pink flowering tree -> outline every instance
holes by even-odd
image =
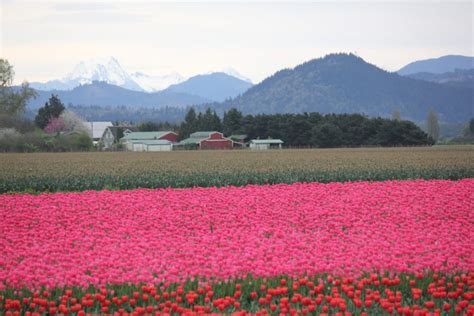
[[[63,132],[66,130],[66,126],[63,119],[60,117],[54,117],[50,119],[47,125],[44,129],[44,130],[46,133],[51,134]]]

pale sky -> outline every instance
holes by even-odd
[[[16,81],[44,81],[61,78],[81,60],[114,56],[128,72],[140,71],[150,75],[160,75],[175,71],[186,76],[232,67],[256,83],[278,70],[295,66],[303,62],[335,52],[353,52],[369,62],[394,72],[411,61],[442,56],[447,54],[474,55],[473,38],[473,1],[400,1],[396,2],[376,1],[321,1],[287,2],[257,1],[234,2],[224,1],[201,2],[123,1],[60,0],[42,1],[1,0],[1,20],[0,57],[8,59],[15,68]]]

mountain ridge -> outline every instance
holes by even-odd
[[[457,69],[470,69],[474,68],[474,57],[469,56],[457,55],[446,55],[441,57],[422,60],[415,61],[408,64],[400,69],[397,73],[404,76],[412,74],[424,72],[436,74],[451,72],[455,71]]]
[[[193,95],[192,89],[178,91],[173,88],[154,93],[134,92],[126,89],[117,90],[112,86],[102,83],[81,86],[75,93],[87,92],[89,96],[82,96],[73,102],[72,95],[62,91],[57,93],[66,93],[63,102],[78,105],[95,105],[141,107],[174,107],[183,108],[187,106],[195,106],[199,111],[210,107],[220,114],[234,107],[246,114],[266,114],[318,112],[322,114],[335,113],[359,113],[371,116],[390,117],[394,111],[400,111],[402,118],[419,122],[424,122],[429,109],[433,108],[443,122],[465,122],[466,118],[473,117],[474,101],[474,88],[420,80],[402,76],[397,73],[385,71],[355,55],[338,53],[307,61],[293,68],[282,69],[234,98],[219,102],[201,96]],[[35,107],[42,106],[41,102],[35,101]],[[139,100],[136,93],[145,99]]]
[[[474,69],[456,69],[455,71],[438,74],[426,72],[422,72],[406,75],[411,78],[415,79],[433,82],[454,86],[469,88],[474,87]]]
[[[243,93],[253,85],[248,82],[229,75],[222,72],[216,72],[204,75],[196,75],[181,83],[172,85],[163,91],[180,92],[203,97],[219,102],[221,102],[227,99],[235,97]]]
[[[459,87],[452,87],[436,83],[417,80],[400,76],[399,74],[385,71],[355,55],[341,53],[328,55],[322,58],[310,60],[291,69],[284,69],[277,72],[260,83],[253,86],[241,96],[214,106],[222,112],[230,108],[235,107],[245,113],[251,114],[298,113],[308,112],[333,113],[363,113],[370,116],[390,117],[394,110],[399,110],[404,118],[420,122],[424,120],[429,108],[433,107],[440,115],[440,119],[448,121],[463,121],[467,117],[472,116],[473,98],[473,89],[467,89]]]
[[[122,106],[126,106],[138,108],[147,107],[161,108],[166,107],[185,107],[189,105],[195,105],[213,101],[202,97],[184,93],[168,91],[162,91],[151,93],[130,90],[104,82],[94,81],[93,83],[81,85],[70,90],[62,90],[44,91],[36,90],[38,94],[36,98],[28,100],[28,109],[36,109],[44,105],[52,94],[57,95],[65,105],[112,106],[117,107]]]

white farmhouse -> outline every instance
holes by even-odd
[[[107,127],[112,126],[113,126],[113,123],[109,121],[98,121],[94,122],[83,122],[90,132],[90,135],[93,140],[94,144],[97,144],[98,142],[102,137]]]

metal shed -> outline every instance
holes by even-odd
[[[154,152],[161,151],[172,151],[173,147],[173,143],[167,140],[155,140],[153,141],[143,141],[144,151]]]
[[[276,148],[281,149],[282,147],[283,141],[279,139],[263,139],[265,140],[259,139],[254,139],[249,142],[249,145],[250,149],[255,150],[267,150],[272,148]]]
[[[132,141],[128,141],[126,142],[127,150],[138,152],[142,152],[144,151],[151,152],[168,151],[172,151],[173,149],[173,143],[167,140],[134,140]]]

